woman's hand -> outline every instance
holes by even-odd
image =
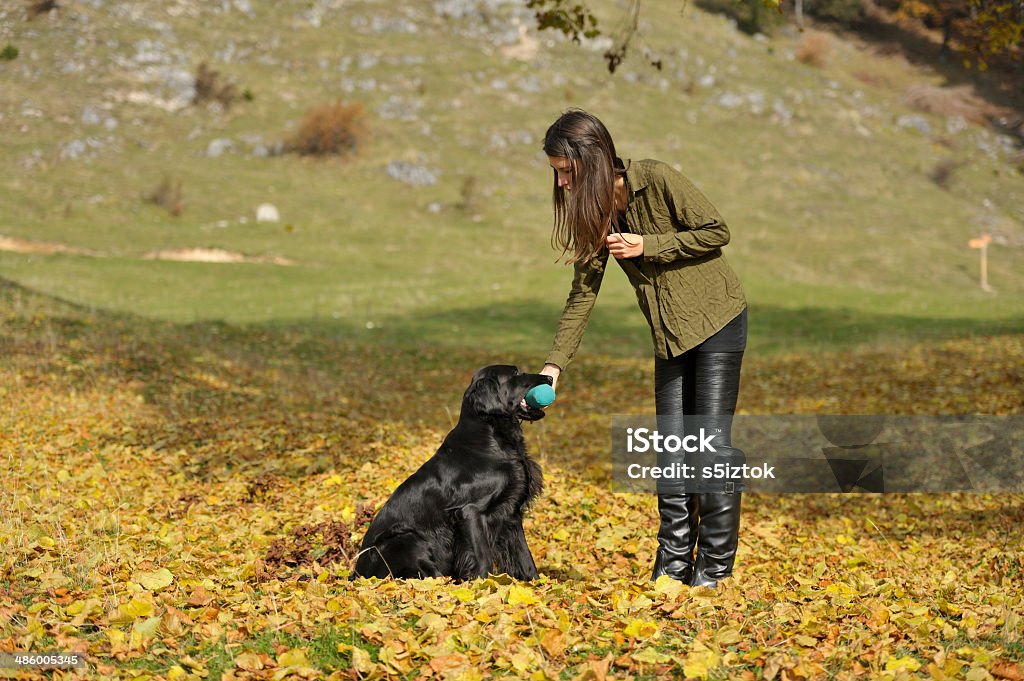
[[[629,235],[616,233],[608,234],[606,242],[610,254],[617,259],[626,259],[643,255],[643,237],[640,235]]]
[[[539,373],[542,375],[552,376],[552,388],[555,389],[561,370],[558,366],[551,364],[546,364]]]

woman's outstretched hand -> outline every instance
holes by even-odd
[[[643,237],[640,235],[628,235],[617,233],[608,234],[606,241],[610,254],[617,259],[626,259],[643,255]]]
[[[558,366],[551,364],[546,364],[539,373],[542,375],[552,376],[552,388],[557,391],[557,383],[561,370]]]

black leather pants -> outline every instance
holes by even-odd
[[[660,521],[658,537],[659,544],[652,579],[664,574],[692,585],[714,587],[720,579],[731,575],[738,543],[741,493],[659,494],[658,500]],[[704,352],[693,350],[666,360],[655,358],[655,393],[659,432],[691,432],[684,414],[700,415],[699,424],[710,432],[717,432],[712,442],[717,449],[731,450],[731,417],[735,414],[743,352]]]

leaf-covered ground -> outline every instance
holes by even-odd
[[[609,493],[608,415],[626,404],[650,412],[651,360],[582,356],[560,385],[560,400],[547,419],[527,427],[528,443],[545,470],[546,491],[527,522],[527,535],[543,578],[530,584],[499,577],[459,584],[443,580],[347,581],[349,563],[371,511],[434,450],[455,417],[461,391],[475,367],[499,360],[534,365],[538,358],[489,356],[485,350],[411,349],[333,340],[326,330],[245,328],[206,323],[185,327],[93,313],[2,286],[0,301],[0,650],[86,652],[88,670],[52,673],[52,678],[279,679],[285,678],[530,679],[679,678],[803,679],[822,678],[1024,679],[1022,495],[746,495],[736,575],[715,592],[648,580],[655,545],[655,499]],[[812,356],[747,357],[741,399],[744,413],[1021,414],[1024,340],[1017,335]]]

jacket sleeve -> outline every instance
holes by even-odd
[[[728,244],[730,239],[729,228],[717,210],[705,196],[684,176],[666,165],[664,174],[652,189],[660,192],[675,230],[667,233],[644,235],[644,259],[663,264],[682,259],[702,257]]]
[[[574,264],[574,275],[570,292],[558,324],[551,351],[545,362],[563,369],[571,362],[579,347],[602,282],[608,259],[608,253],[605,249],[602,253],[587,261],[580,261]]]

